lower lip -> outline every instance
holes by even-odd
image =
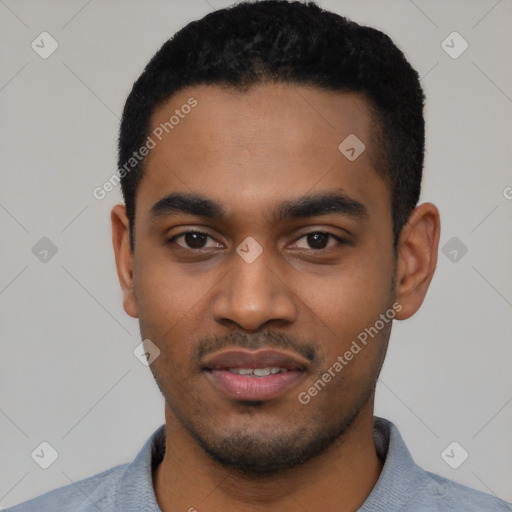
[[[303,377],[304,371],[290,370],[286,372],[262,377],[252,376],[246,376],[233,373],[227,370],[219,370],[213,369],[206,372],[215,387],[221,391],[231,399],[242,401],[256,401],[269,400],[278,396],[296,384]]]

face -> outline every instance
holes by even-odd
[[[393,284],[396,268],[393,246],[390,189],[375,169],[372,117],[365,99],[356,94],[328,92],[303,86],[261,84],[241,93],[214,86],[199,86],[182,90],[154,112],[152,128],[156,145],[150,152],[136,199],[135,244],[131,271],[134,293],[125,297],[125,311],[140,319],[141,334],[161,351],[150,367],[166,400],[169,421],[219,463],[253,473],[269,473],[310,459],[334,443],[359,415],[372,409],[374,387],[385,354],[395,299]],[[366,147],[356,160],[350,148],[344,153],[337,146],[353,133]],[[178,108],[180,121],[159,133]],[[197,102],[191,109],[181,107]]]

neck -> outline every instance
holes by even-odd
[[[153,473],[153,481],[156,497],[162,512],[186,511],[213,512],[228,510],[242,510],[249,512],[276,509],[285,512],[312,510],[351,512],[358,510],[375,486],[382,469],[382,463],[376,452],[373,437],[373,400],[370,400],[366,409],[361,411],[347,431],[325,452],[305,464],[269,477],[249,478],[216,463],[188,436],[166,405],[166,451],[163,461]]]

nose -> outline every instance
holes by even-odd
[[[256,260],[249,263],[237,254],[233,255],[232,267],[221,283],[220,290],[215,297],[213,305],[213,315],[216,321],[224,325],[235,323],[239,328],[249,331],[256,331],[270,323],[285,325],[295,322],[297,315],[296,299],[294,301],[294,292],[286,281],[285,273],[279,270],[278,265],[271,266],[270,258],[263,252]]]

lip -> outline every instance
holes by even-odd
[[[270,349],[261,349],[256,351],[252,351],[239,349],[231,349],[216,353],[206,358],[202,365],[202,369],[206,369],[253,368],[279,367],[291,370],[304,370],[309,366],[309,362],[298,354]]]
[[[213,386],[229,398],[238,401],[261,401],[273,399],[284,393],[299,382],[304,376],[309,364],[307,360],[297,354],[266,349],[255,351],[234,349],[221,352],[205,358],[202,369]],[[240,375],[228,371],[233,368],[266,368],[273,367],[287,368],[286,372],[261,377]]]

